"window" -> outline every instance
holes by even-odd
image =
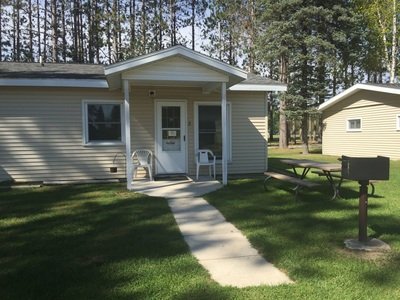
[[[352,118],[347,120],[347,131],[361,131],[362,126],[361,118]]]
[[[197,103],[195,106],[195,130],[196,134],[195,141],[196,141],[195,148],[198,149],[209,149],[216,155],[217,159],[222,159],[222,134],[221,111],[221,104],[218,102],[212,103]],[[230,117],[230,106],[228,102],[227,116],[228,126],[228,146],[228,161],[231,157],[231,148]]]
[[[123,142],[123,137],[122,106],[120,102],[112,101],[84,101],[84,144],[106,145],[119,144]]]

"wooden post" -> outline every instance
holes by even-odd
[[[227,149],[228,145],[227,140],[227,108],[226,87],[226,83],[222,81],[221,90],[221,97],[222,95],[221,103],[221,107],[222,139],[222,181],[223,185],[227,185]]]
[[[124,117],[125,127],[124,131],[125,135],[125,139],[126,171],[127,185],[127,189],[130,190],[132,189],[132,184],[133,176],[131,160],[131,145],[130,122],[130,102],[129,85],[129,81],[124,79],[123,83],[124,97]]]
[[[369,181],[367,180],[360,180],[359,183],[360,186],[359,191],[360,191],[359,198],[359,241],[364,243],[368,241],[367,232],[367,226],[368,204],[368,187]]]

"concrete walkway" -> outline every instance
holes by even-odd
[[[164,184],[159,182],[148,183],[148,187],[136,185],[136,191],[152,196],[158,196],[166,198],[182,234],[192,253],[209,273],[214,280],[224,286],[244,287],[262,285],[275,285],[292,283],[288,276],[266,261],[251,245],[245,236],[232,224],[226,221],[220,212],[199,196],[222,187],[218,181],[205,181],[203,182],[185,182]]]

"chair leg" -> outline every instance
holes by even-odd
[[[209,177],[211,177],[211,165],[209,165]]]
[[[134,166],[133,169],[133,179],[136,177],[137,173],[137,167]]]
[[[216,167],[214,163],[213,167],[214,175],[214,181],[216,178]]]
[[[196,170],[196,180],[198,180],[199,174],[199,166],[197,163]]]
[[[147,167],[148,169],[149,177],[150,181],[153,181],[152,172],[151,167]]]

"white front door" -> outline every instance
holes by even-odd
[[[156,138],[155,143],[156,157],[156,174],[187,173],[187,157],[186,124],[186,102],[182,101],[156,101]]]

